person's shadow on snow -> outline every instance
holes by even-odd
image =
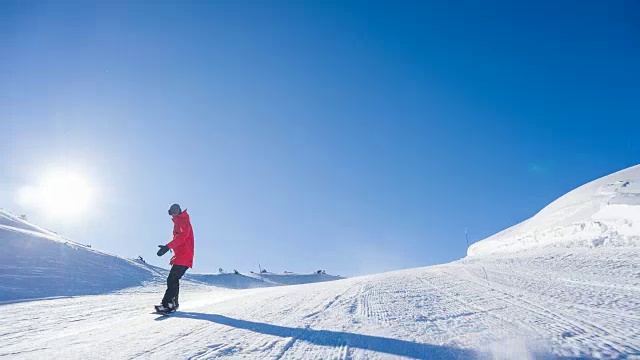
[[[396,339],[372,336],[343,332],[339,332],[324,330],[316,330],[309,328],[294,328],[236,319],[221,315],[190,312],[176,312],[170,317],[177,317],[204,320],[223,325],[270,335],[286,338],[292,338],[318,345],[336,347],[346,345],[353,347],[384,353],[422,359],[447,358],[465,359],[477,357],[472,351],[418,343]]]
[[[190,312],[175,312],[171,317],[194,319],[209,321],[218,324],[265,334],[286,338],[292,338],[317,345],[336,347],[347,345],[353,348],[359,348],[382,353],[419,359],[475,359],[483,357],[474,351],[450,347],[420,343],[396,339],[343,332],[323,330],[316,330],[309,328],[295,328],[230,318],[222,315]]]

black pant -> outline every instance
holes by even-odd
[[[171,269],[167,278],[167,289],[164,296],[162,300],[162,305],[167,308],[169,303],[178,304],[179,288],[179,281],[186,272],[188,268],[187,266],[177,265],[173,265]]]

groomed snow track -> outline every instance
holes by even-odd
[[[437,359],[616,358],[622,359],[640,357],[640,279],[640,258],[637,251],[605,248],[570,252],[560,250],[531,252],[524,256],[471,258],[445,265],[323,283],[253,290],[227,290],[193,284],[183,289],[182,310],[167,318],[149,314],[163,288],[141,287],[114,294],[60,299],[4,305],[0,325],[2,340],[0,356],[24,358],[230,359],[376,359],[399,358]]]

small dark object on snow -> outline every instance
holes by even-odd
[[[262,269],[261,272],[262,273],[267,273],[267,270],[266,269]]]
[[[239,274],[238,270],[235,269],[233,270],[234,274],[240,275],[240,272]]]

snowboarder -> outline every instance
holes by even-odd
[[[179,281],[188,269],[192,267],[194,252],[194,236],[189,216],[186,209],[183,212],[178,204],[173,204],[168,211],[174,223],[173,240],[165,245],[159,245],[158,256],[162,256],[171,249],[175,252],[170,262],[172,266],[167,279],[167,289],[160,305],[155,306],[157,312],[169,313],[176,311],[179,306],[178,295],[179,297]]]

